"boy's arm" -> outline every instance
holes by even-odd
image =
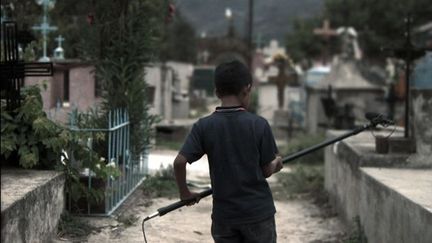
[[[280,156],[276,156],[276,157],[274,160],[267,164],[263,166],[262,167],[263,174],[265,177],[266,178],[270,177],[271,175],[278,172],[283,168],[282,159]]]
[[[174,171],[177,185],[179,190],[180,198],[182,200],[186,200],[190,199],[195,198],[195,201],[194,201],[187,205],[192,205],[198,202],[200,198],[198,193],[191,192],[188,187],[186,181],[186,168],[187,160],[183,155],[179,154],[178,154],[173,163]]]

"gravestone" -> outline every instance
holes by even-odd
[[[6,110],[13,110],[18,107],[19,107],[21,98],[20,93],[21,88],[24,84],[24,77],[29,76],[52,76],[53,72],[53,64],[49,62],[42,63],[40,62],[24,62],[19,59],[19,51],[17,37],[17,30],[16,23],[11,21],[4,21],[1,26],[3,48],[2,58],[0,67],[1,87],[2,90],[0,98],[6,100]]]
[[[306,116],[308,120],[307,125],[307,129],[309,133],[315,133],[323,127],[333,127],[339,129],[351,129],[354,125],[354,118],[363,118],[365,113],[373,108],[375,112],[385,113],[385,104],[378,99],[384,96],[384,89],[372,83],[362,75],[358,66],[354,60],[339,61],[332,66],[331,71],[314,85],[306,85]],[[326,116],[326,108],[328,114],[333,116],[330,119]],[[329,86],[331,86],[331,93],[329,96]],[[334,107],[325,106],[330,104]]]

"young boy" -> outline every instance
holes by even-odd
[[[217,66],[215,73],[215,81],[216,93],[221,102],[221,106],[216,108],[215,112],[208,116],[200,119],[194,124],[184,144],[174,162],[174,169],[181,200],[185,200],[195,198],[195,203],[199,201],[199,194],[189,191],[186,182],[186,164],[196,161],[206,153],[208,157],[213,195],[212,225],[211,229],[212,237],[216,243],[233,242],[252,242],[269,243],[276,242],[276,230],[274,216],[276,212],[271,192],[266,178],[282,169],[282,162],[281,157],[277,156],[278,151],[268,122],[263,118],[247,112],[251,92],[252,78],[247,68],[237,60]]]

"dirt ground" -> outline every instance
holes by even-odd
[[[326,210],[313,204],[311,199],[302,198],[292,199],[277,196],[275,198],[278,241],[283,243],[312,242],[341,242],[346,229],[335,216],[330,216]],[[160,208],[178,200],[177,198],[159,198],[151,199],[144,197],[143,191],[138,188],[115,213],[112,217],[98,217],[84,218],[95,228],[90,236],[86,239],[79,240],[63,239],[59,237],[54,242],[96,242],[125,243],[144,242],[141,224],[143,218]],[[149,243],[161,243],[212,242],[210,231],[211,220],[210,216],[212,204],[210,196],[203,199],[196,205],[179,209],[161,217],[157,217],[145,223],[145,233]],[[274,194],[278,194],[277,180],[273,178],[269,181]],[[200,179],[195,176],[194,180]]]

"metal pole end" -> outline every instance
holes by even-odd
[[[143,220],[144,222],[156,217],[159,216],[159,212],[156,212],[150,215],[143,219],[145,220]]]

